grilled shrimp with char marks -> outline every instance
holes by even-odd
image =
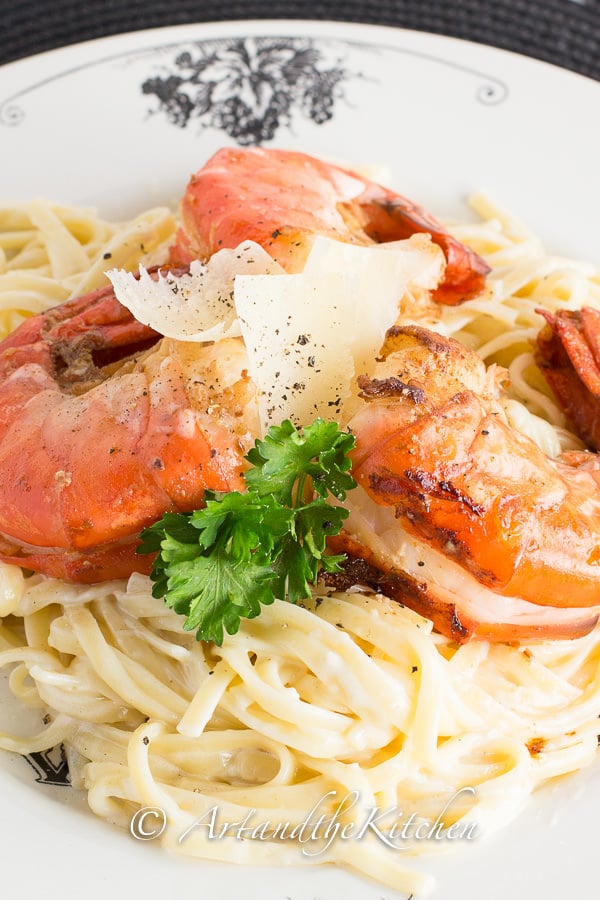
[[[595,455],[571,454],[552,461],[530,439],[511,428],[498,401],[502,371],[493,367],[487,370],[478,356],[455,341],[414,326],[391,329],[375,378],[361,380],[363,406],[349,424],[356,437],[352,471],[363,491],[349,497],[350,518],[346,527],[348,549],[383,572],[381,587],[432,619],[440,631],[463,641],[474,635],[494,640],[515,640],[539,637],[573,637],[586,633],[596,624],[600,603],[600,461]],[[377,506],[388,507],[387,515],[377,511]]]

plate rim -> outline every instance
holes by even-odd
[[[227,28],[245,35],[247,26],[251,24],[253,35],[265,28],[284,28],[292,34],[304,34],[303,28],[320,29],[330,25],[334,31],[354,32],[359,42],[369,44],[369,35],[387,36],[391,34],[400,41],[405,35],[416,41],[433,41],[438,47],[451,46],[457,48],[465,45],[500,59],[507,57],[519,65],[547,71],[578,84],[597,85],[600,91],[600,82],[588,77],[548,62],[513,51],[491,45],[429,32],[400,28],[394,26],[341,22],[334,20],[292,19],[239,19],[220,22],[208,22],[190,23],[129,31],[69,44],[6,63],[0,67],[0,86],[7,71],[11,69],[24,69],[41,62],[50,65],[66,56],[84,53],[92,47],[100,49],[117,42],[131,42],[133,46],[123,52],[135,52],[136,47],[150,36],[173,35],[173,44],[181,42],[191,30],[201,38],[200,32],[209,31],[206,40]],[[317,35],[310,35],[325,39],[333,36],[323,31]],[[3,778],[4,768],[0,765],[0,779]],[[385,893],[387,889],[381,888],[378,893]],[[246,872],[245,866],[238,871]]]

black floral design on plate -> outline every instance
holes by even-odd
[[[70,785],[70,777],[68,764],[63,745],[59,745],[46,751],[34,752],[26,755],[25,758],[37,773],[36,782],[46,784],[65,786]]]
[[[342,83],[351,76],[342,66],[339,59],[327,60],[323,49],[319,49],[310,38],[247,38],[200,43],[178,53],[170,71],[147,79],[142,86],[143,93],[157,97],[158,109],[175,125],[185,129],[193,119],[203,127],[221,130],[243,147],[272,141],[280,127],[290,125],[293,114],[299,114],[320,125],[332,118],[336,100],[343,96]]]

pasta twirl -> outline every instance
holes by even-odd
[[[414,855],[440,851],[440,842],[417,838],[417,823],[433,823],[445,809],[445,827],[460,824],[465,834],[482,836],[511,820],[542,781],[587,765],[595,756],[599,697],[598,632],[566,646],[545,644],[520,648],[475,643],[459,647],[431,632],[430,622],[385,598],[358,591],[317,596],[303,607],[276,602],[217,649],[181,632],[179,618],[152,598],[146,577],[91,588],[65,587],[37,576],[25,582],[14,614],[25,621],[29,646],[0,652],[0,665],[24,665],[38,688],[34,697],[18,677],[11,687],[25,705],[39,698],[53,719],[40,733],[28,739],[0,738],[3,747],[26,753],[63,740],[69,748],[73,785],[86,789],[93,812],[125,827],[140,806],[165,809],[167,824],[162,840],[172,850],[200,857],[261,864],[334,861],[373,874],[393,888],[414,891],[427,887],[427,876],[407,862]],[[298,829],[312,810],[333,818],[344,799],[345,836],[328,842],[324,826],[302,842],[291,837],[238,841],[234,833],[217,840],[221,824],[247,821],[247,830]],[[370,832],[357,839],[372,807],[397,810],[381,828],[402,822],[405,830],[389,839],[397,851]]]

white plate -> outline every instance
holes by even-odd
[[[0,68],[0,199],[19,200],[40,196],[68,203],[95,205],[105,216],[120,217],[160,202],[176,202],[189,176],[218,147],[244,137],[232,108],[232,76],[242,61],[242,96],[260,104],[244,138],[251,141],[261,132],[271,145],[296,148],[356,163],[386,163],[397,188],[441,217],[466,214],[465,197],[473,190],[484,189],[542,235],[551,251],[600,261],[600,153],[599,84],[556,68],[490,48],[425,34],[365,26],[287,21],[194,25],[134,33],[55,51]],[[33,771],[22,758],[0,755],[1,832],[3,853],[18,881],[11,878],[11,899],[30,898],[38,891],[55,898],[79,889],[89,900],[168,891],[170,896],[201,894],[231,900],[260,893],[261,900],[391,900],[395,893],[347,873],[328,869],[249,870],[175,860],[95,819],[69,788],[36,784]],[[436,896],[445,900],[591,898],[597,850],[596,812],[600,805],[600,767],[593,768],[540,793],[515,823],[499,835],[458,850],[458,856],[421,864],[439,877]],[[204,79],[220,83],[202,107],[196,77],[201,63]],[[262,76],[259,94],[250,92],[250,74]],[[173,78],[180,78],[178,93],[189,98],[182,105],[173,96]],[[316,96],[313,109],[301,97],[307,90]],[[309,60],[297,82],[298,62]],[[238,131],[226,132],[227,121],[237,123]]]

